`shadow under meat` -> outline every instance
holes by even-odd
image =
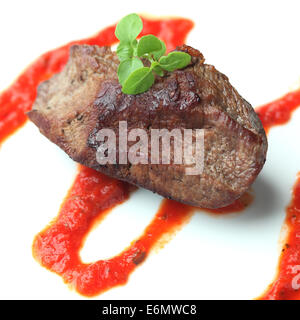
[[[233,219],[242,215],[242,222],[256,222],[261,219],[266,219],[273,215],[272,214],[276,212],[276,208],[281,204],[280,200],[278,196],[279,192],[274,185],[264,176],[259,176],[249,191],[240,198],[252,198],[248,202],[250,204],[246,204],[244,208],[236,210],[235,209],[229,210],[225,206],[225,210],[220,209],[214,210],[210,210],[195,208],[196,213],[207,214],[219,218],[229,218]]]

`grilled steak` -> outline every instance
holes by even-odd
[[[80,163],[114,177],[156,192],[162,196],[199,207],[214,208],[226,206],[238,198],[249,188],[264,165],[267,149],[267,139],[260,120],[249,103],[242,98],[229,82],[227,77],[210,65],[205,64],[203,56],[199,51],[185,45],[176,49],[187,52],[192,56],[192,63],[187,67],[157,78],[155,83],[149,91],[138,95],[123,95],[117,76],[118,58],[109,47],[85,46],[74,45],[70,51],[70,58],[64,70],[39,86],[36,100],[32,110],[28,113],[29,117],[46,137],[63,149],[71,158]],[[134,128],[145,129],[149,137],[151,129],[204,129],[204,167],[201,175],[187,175],[185,171],[189,164],[150,164],[150,159],[148,164],[112,164],[100,165],[96,158],[96,150],[103,142],[97,141],[96,134],[102,128],[110,128],[115,130],[118,143],[118,131],[119,121],[127,121],[128,131]],[[171,147],[171,160],[174,159],[174,151]]]

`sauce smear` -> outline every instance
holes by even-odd
[[[293,111],[294,111],[299,107],[300,103],[300,89],[291,92],[280,98],[274,101],[255,109],[260,118],[264,127],[265,131],[268,132],[270,128],[274,126],[286,124],[290,119],[292,115]]]
[[[148,255],[150,251],[163,236],[183,225],[191,216],[194,208],[169,200],[163,200],[161,207],[150,224],[141,236],[126,249],[118,255],[107,260],[101,260],[94,263],[86,264],[82,263],[79,254],[84,240],[94,223],[105,216],[113,207],[127,200],[132,189],[128,184],[108,177],[91,169],[80,166],[78,174],[54,222],[36,236],[33,245],[33,256],[46,268],[62,276],[65,282],[71,285],[80,293],[87,296],[93,296],[111,288],[126,283],[131,273]],[[73,42],[44,54],[25,70],[9,88],[0,94],[0,143],[24,124],[27,119],[26,112],[30,110],[35,99],[37,87],[40,82],[48,79],[54,74],[62,70],[68,59],[70,46],[74,44],[111,45],[117,42],[114,34],[115,24],[101,31],[94,36],[89,38]],[[300,299],[300,175],[294,188],[292,201],[287,210],[286,222],[289,228],[289,232],[286,245],[281,256],[277,278],[270,286],[262,299]],[[165,19],[151,20],[143,18],[144,28],[141,36],[150,33],[159,37],[165,41],[168,51],[172,50],[177,46],[183,44],[188,32],[193,28],[193,22],[186,19]],[[293,111],[300,105],[300,88],[275,101],[256,109],[267,132],[273,126],[288,123]],[[220,214],[242,211],[253,200],[250,193],[226,208],[205,211]]]
[[[128,199],[130,191],[130,185],[106,176],[87,167],[80,166],[80,170],[62,206],[59,214],[55,221],[48,227],[36,236],[33,245],[33,255],[43,266],[59,275],[79,293],[86,296],[93,296],[113,287],[126,283],[130,274],[147,256],[152,247],[160,240],[163,235],[178,228],[191,216],[192,208],[170,200],[164,200],[157,214],[140,238],[135,241],[126,249],[118,255],[108,260],[101,260],[87,264],[82,263],[79,254],[84,240],[94,223],[105,216],[110,209]]]
[[[276,278],[260,299],[265,300],[280,300],[289,299],[300,300],[300,175],[293,189],[293,194],[291,203],[287,209],[285,222],[288,228],[288,233],[285,246],[282,251],[279,262]],[[290,119],[293,113],[300,105],[300,89],[296,90],[297,91],[290,92],[281,98],[257,108],[256,110],[267,132],[274,126],[286,124]]]
[[[274,282],[269,287],[266,293],[260,298],[266,300],[300,300],[300,172],[299,172],[297,181],[293,190],[292,200],[286,211],[286,217],[285,222],[288,227],[289,232],[287,237],[286,242],[281,254],[278,273]]]
[[[260,299],[267,300],[278,300],[289,299],[300,300],[300,174],[293,189],[293,193],[292,200],[286,211],[286,218],[285,222],[288,228],[288,233],[285,246],[283,249],[279,262],[276,278]],[[256,110],[267,132],[274,126],[286,124],[290,119],[293,113],[300,105],[300,88],[298,90],[291,92],[280,98],[272,102],[257,108]]]

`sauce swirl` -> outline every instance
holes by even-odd
[[[108,177],[89,168],[79,166],[79,172],[54,222],[35,237],[33,244],[33,256],[46,268],[58,274],[81,294],[87,296],[93,296],[111,288],[126,283],[130,275],[145,259],[151,250],[162,236],[181,227],[191,216],[194,208],[169,200],[163,200],[159,210],[150,224],[141,236],[118,255],[107,260],[102,260],[89,264],[85,264],[80,260],[79,253],[85,238],[94,223],[105,216],[112,208],[127,200],[133,188],[125,183]],[[61,71],[67,61],[70,46],[74,44],[111,45],[117,41],[114,35],[115,24],[106,28],[90,38],[72,42],[57,49],[45,53],[23,72],[9,88],[0,94],[0,143],[24,124],[27,119],[26,112],[30,110],[36,96],[36,88],[40,82],[48,79],[54,74]],[[287,210],[286,223],[289,228],[289,232],[286,243],[280,258],[278,274],[276,279],[260,299],[300,299],[300,284],[300,174],[293,189],[293,198]],[[169,51],[184,43],[185,38],[193,26],[193,22],[187,19],[165,19],[151,20],[143,18],[144,28],[141,36],[150,33],[162,38],[166,43]],[[300,89],[257,109],[256,109],[266,130],[268,132],[272,126],[286,124],[291,117],[292,113],[300,104]],[[207,211],[217,214],[221,214],[241,211],[252,202],[251,194],[249,194],[225,208]]]
[[[33,255],[40,264],[59,275],[79,293],[86,296],[93,296],[113,287],[126,283],[130,275],[138,265],[144,261],[152,247],[160,240],[163,235],[178,228],[191,216],[192,208],[170,200],[164,200],[159,210],[142,235],[120,254],[107,260],[101,260],[87,264],[81,262],[79,254],[84,239],[95,222],[105,216],[110,209],[128,199],[130,192],[130,185],[109,177],[84,166],[80,166],[79,172],[61,208],[58,216],[52,224],[36,236],[33,245]]]

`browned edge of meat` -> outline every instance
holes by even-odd
[[[39,85],[37,97],[32,110],[28,114],[29,118],[38,126],[42,134],[60,147],[75,161],[111,176],[148,189],[165,197],[198,207],[215,208],[226,206],[241,196],[253,182],[263,167],[266,158],[267,142],[265,132],[257,115],[249,103],[241,97],[229,82],[227,77],[210,65],[205,64],[203,55],[197,50],[185,45],[176,50],[188,52],[192,57],[192,63],[184,69],[168,73],[162,78],[158,77],[150,90],[140,95],[123,95],[117,76],[118,59],[115,53],[108,47],[76,45],[71,48],[69,61],[63,71]],[[129,131],[133,128],[140,128],[146,130],[150,142],[150,129],[204,129],[204,172],[200,175],[185,175],[185,169],[189,166],[185,163],[180,165],[146,164],[115,164],[99,165],[96,159],[96,150],[100,144],[94,137],[101,128],[110,128],[115,130],[118,142],[118,121],[127,121]],[[175,156],[171,148],[171,162]],[[151,155],[149,148],[149,160]]]

